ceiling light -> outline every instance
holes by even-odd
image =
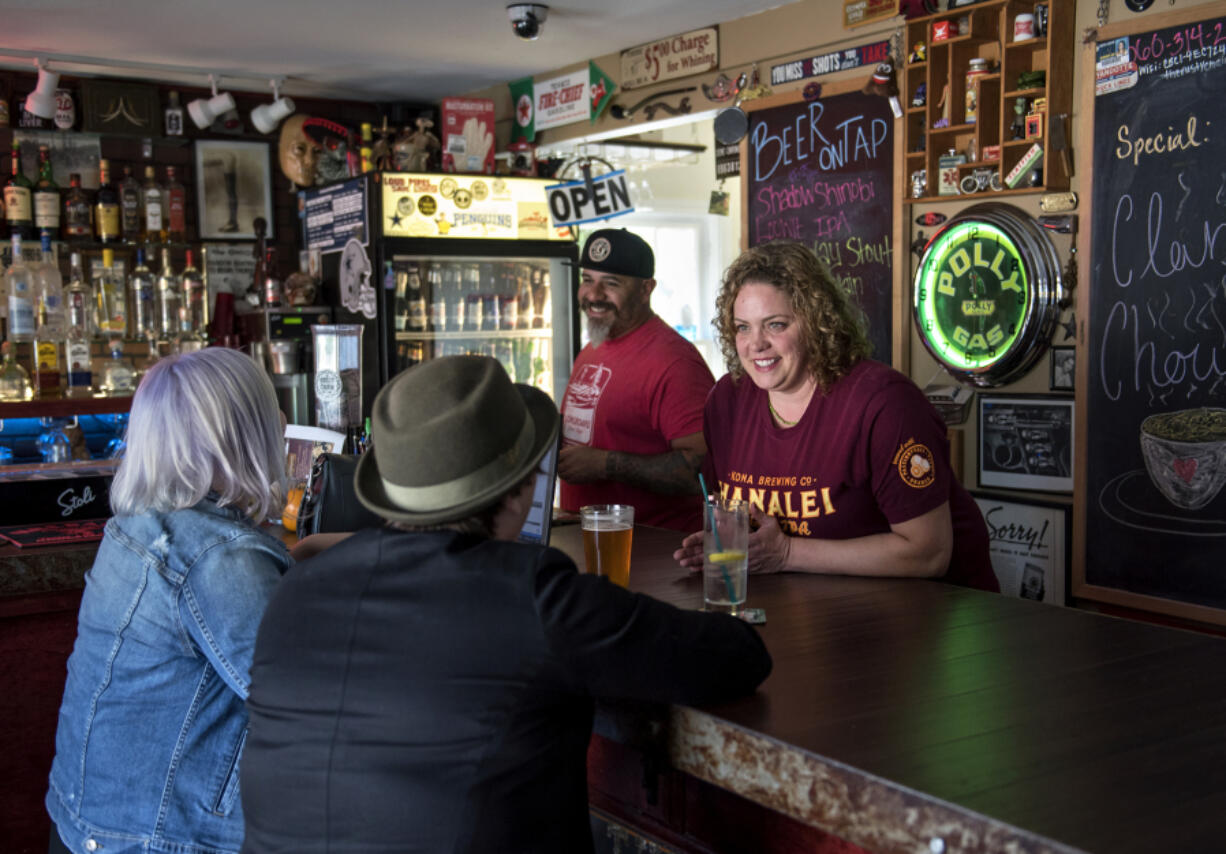
[[[280,81],[275,79],[270,82],[273,89],[274,102],[258,106],[252,110],[250,115],[251,121],[256,130],[263,134],[269,134],[275,131],[280,122],[294,112],[296,106],[291,98],[279,96],[279,89]]]
[[[39,70],[39,75],[36,89],[27,96],[24,105],[26,111],[41,118],[54,119],[57,110],[56,91],[59,80],[59,75],[47,69],[43,61],[39,59],[37,63]]]
[[[207,99],[202,98],[190,102],[187,106],[188,113],[198,128],[202,130],[208,128],[218,117],[235,108],[235,101],[233,95],[229,93],[218,94],[218,86],[214,75],[209,75],[212,92],[212,97]]]

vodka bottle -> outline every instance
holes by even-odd
[[[5,273],[5,289],[7,293],[8,328],[7,337],[9,341],[18,342],[33,341],[35,330],[34,302],[35,294],[34,272],[22,260],[22,239],[15,228],[12,238],[12,263]]]
[[[36,334],[34,351],[35,379],[36,390],[40,397],[59,397],[62,372],[61,348],[66,334],[62,277],[51,249],[51,233],[45,230],[42,234],[42,261],[35,271],[35,304]]]
[[[146,264],[144,249],[138,249],[136,253],[136,265],[129,278],[128,292],[131,322],[130,337],[148,341],[156,340],[158,333],[158,321],[155,302],[155,280],[152,272]]]
[[[92,394],[91,343],[94,332],[91,288],[83,270],[80,253],[74,252],[71,257],[71,264],[69,282],[65,292],[65,302],[67,314],[67,337],[65,347],[65,360],[67,367],[67,384],[66,395],[70,397],[87,397]]]
[[[174,341],[182,334],[182,312],[181,283],[179,277],[174,273],[171,261],[171,253],[169,248],[163,248],[161,256],[161,269],[156,281],[157,297],[158,332],[164,340]]]

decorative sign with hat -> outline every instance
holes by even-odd
[[[627,214],[634,210],[624,170],[618,170],[589,180],[578,180],[546,187],[550,213],[555,227],[570,226]]]

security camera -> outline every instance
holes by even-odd
[[[507,10],[512,30],[517,37],[524,40],[534,40],[538,38],[543,30],[549,9],[548,5],[538,4],[512,4],[507,6]]]

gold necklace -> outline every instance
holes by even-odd
[[[768,397],[768,407],[770,411],[782,426],[789,427],[795,426],[799,421],[800,419],[790,421],[782,417],[780,413],[774,408]]]

